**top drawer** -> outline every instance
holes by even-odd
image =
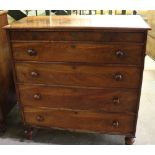
[[[10,31],[10,36],[11,40],[15,40],[19,41],[26,40],[38,40],[59,41],[93,41],[110,42],[135,42],[140,43],[144,42],[145,36],[143,32],[116,32],[98,31],[58,31],[18,31],[13,30],[15,31]]]
[[[115,44],[105,43],[93,43],[77,42],[79,43],[71,42],[30,42],[26,41],[28,42],[21,42],[23,43],[16,42],[12,43],[12,47],[13,55],[14,59],[18,61],[34,61],[65,62],[95,63],[114,64],[122,64],[137,65],[141,65],[141,60],[143,52],[143,46],[138,44],[120,43]]]

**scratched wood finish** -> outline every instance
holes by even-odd
[[[125,89],[98,89],[86,88],[66,87],[50,86],[28,85],[19,85],[18,88],[19,86],[20,95],[22,104],[27,106],[42,107],[64,109],[85,110],[96,111],[117,112],[131,112],[136,113],[137,110],[135,105],[136,105],[138,95],[138,91],[134,89],[135,90]]]
[[[67,64],[43,63],[16,63],[15,65],[17,76],[17,81],[21,83],[25,82],[26,83],[32,83],[30,84],[37,83],[43,83],[55,85],[62,85],[75,86],[96,87],[104,87],[131,88],[138,88],[139,86],[140,74],[140,69],[136,67],[128,67],[128,70],[124,67],[115,67],[97,66],[77,65],[75,64],[71,65]],[[121,75],[121,79],[116,80],[117,75]],[[32,74],[36,74],[37,75],[32,75]]]
[[[105,133],[126,134],[133,133],[134,131],[135,115],[127,115],[119,114],[111,113],[113,114],[107,113],[95,113],[84,111],[79,111],[63,110],[44,108],[28,107],[24,107],[24,109],[25,119],[26,123],[33,125],[45,127],[52,127],[68,129],[75,130],[79,130]],[[116,126],[115,122],[119,123]]]
[[[24,43],[14,42],[16,43],[12,43],[12,47],[14,59],[18,61],[49,61],[60,62],[58,61],[67,62],[72,62],[93,63],[104,63],[109,64],[113,63],[120,64],[137,65],[141,65],[142,54],[143,46],[138,44],[127,44],[119,43],[121,44],[101,43],[86,43],[82,42],[78,43],[70,42],[39,42],[22,42]]]
[[[15,94],[14,85],[12,74],[12,68],[10,63],[11,59],[10,52],[9,53],[9,48],[7,40],[6,33],[2,28],[4,26],[8,24],[7,17],[7,12],[5,11],[0,11],[0,130],[3,130],[4,128],[4,122],[6,119],[7,115],[15,104],[16,102]]]

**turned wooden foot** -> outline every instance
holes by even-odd
[[[0,121],[0,132],[5,132],[6,130],[6,123],[4,121]]]
[[[128,145],[132,145],[135,141],[135,137],[130,137],[126,136],[125,139],[125,144]]]
[[[25,136],[26,139],[31,140],[32,138],[33,132],[33,128],[31,127],[26,127],[24,132]]]

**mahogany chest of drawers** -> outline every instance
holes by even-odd
[[[4,132],[6,129],[6,122],[7,116],[8,114],[16,103],[15,87],[14,84],[12,73],[11,60],[11,56],[9,50],[7,39],[7,36],[5,31],[3,28],[4,26],[8,24],[7,17],[7,11],[0,11],[0,131]]]
[[[133,143],[135,135],[141,89],[144,61],[147,32],[149,27],[140,16],[123,16],[71,16],[27,17],[23,19],[5,27],[7,31],[11,49],[15,83],[24,123],[27,127],[26,134],[31,137],[31,127],[42,127],[64,129],[76,131],[94,132],[125,135],[125,141],[127,145]]]

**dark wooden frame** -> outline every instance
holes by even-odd
[[[14,106],[16,103],[16,99],[15,88],[12,73],[11,60],[10,51],[9,53],[9,48],[7,40],[7,38],[5,30],[2,29],[2,27],[8,24],[7,17],[7,11],[4,11],[0,12],[0,19],[1,23],[0,28],[0,129],[1,131],[5,131],[6,127],[6,119],[8,114]]]

